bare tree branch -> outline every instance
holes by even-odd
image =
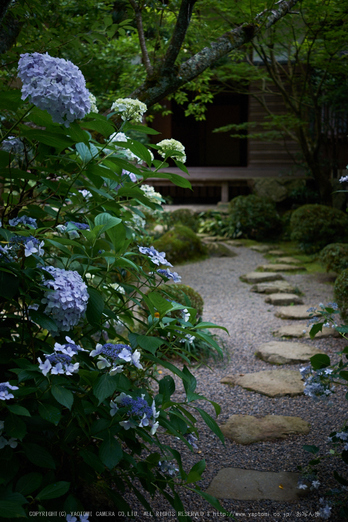
[[[145,69],[148,77],[151,77],[153,73],[153,68],[149,56],[147,49],[146,43],[143,26],[141,8],[138,3],[134,0],[129,0],[130,3],[135,13],[135,17],[140,46],[142,54],[142,58]]]
[[[215,41],[190,58],[180,66],[178,71],[173,68],[169,71],[163,69],[163,65],[152,77],[148,77],[144,83],[131,94],[131,98],[137,98],[146,103],[148,107],[153,105],[161,100],[169,94],[174,92],[180,87],[198,76],[222,57],[226,55],[233,50],[241,47],[252,40],[257,35],[274,24],[289,12],[300,0],[278,0],[276,9],[265,11],[256,16],[254,23],[248,23],[227,32],[220,37]]]

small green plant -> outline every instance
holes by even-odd
[[[328,245],[320,252],[319,257],[320,262],[326,266],[326,270],[329,271],[331,270],[338,273],[348,268],[348,243],[332,243]]]
[[[243,237],[260,241],[274,238],[280,235],[281,229],[281,220],[275,208],[274,204],[266,201],[261,197],[254,195],[238,196],[230,202],[230,214],[227,220],[227,225],[234,230],[231,237]]]
[[[171,226],[176,224],[180,224],[188,227],[195,232],[198,232],[199,224],[199,220],[198,215],[189,209],[181,208],[183,209],[178,209],[174,211],[170,212],[170,216],[169,219]]]
[[[188,227],[181,225],[175,225],[174,228],[168,231],[160,238],[154,242],[154,246],[157,250],[165,252],[167,258],[171,263],[176,264],[191,260],[196,260],[207,255],[207,249],[198,236]]]
[[[181,283],[175,283],[177,284],[166,285],[161,288],[161,293],[166,296],[170,297],[171,299],[184,306],[189,307],[195,308],[197,311],[197,318],[201,318],[203,315],[204,300],[198,292],[189,286]]]
[[[307,253],[314,253],[319,251],[332,242],[332,238],[335,238],[337,242],[345,242],[348,238],[348,216],[343,212],[334,208],[317,204],[309,204],[298,208],[292,214],[290,223],[291,229],[291,240],[298,242],[301,249]]]

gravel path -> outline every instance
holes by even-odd
[[[311,423],[311,432],[306,436],[291,436],[284,440],[261,442],[246,446],[239,445],[227,439],[224,447],[214,434],[208,430],[203,422],[198,421],[200,436],[197,449],[192,454],[179,440],[175,445],[182,453],[184,465],[187,470],[200,458],[206,459],[206,469],[198,486],[205,490],[222,467],[233,467],[263,471],[298,471],[297,466],[306,464],[310,459],[310,454],[301,449],[303,445],[319,444],[324,455],[330,448],[325,442],[331,431],[340,428],[346,415],[345,390],[341,389],[333,398],[331,403],[320,401],[316,402],[306,396],[294,397],[270,398],[238,387],[233,388],[220,382],[221,378],[229,374],[254,372],[279,368],[256,358],[253,354],[260,344],[273,340],[272,331],[291,322],[275,317],[274,312],[278,308],[264,302],[265,295],[250,292],[250,285],[239,281],[239,275],[255,270],[257,266],[266,262],[263,255],[244,247],[234,248],[238,256],[231,258],[212,258],[200,262],[174,267],[182,278],[182,282],[191,286],[201,294],[205,302],[203,319],[226,327],[229,331],[229,336],[222,331],[221,335],[229,354],[227,362],[190,370],[198,380],[197,392],[218,403],[223,408],[217,422],[222,425],[232,414],[265,415],[269,414],[298,416]],[[320,467],[322,483],[319,490],[294,503],[283,503],[265,500],[252,501],[221,500],[222,505],[239,520],[292,521],[313,519],[319,508],[319,500],[329,485],[333,485],[331,478],[335,459],[329,459]],[[326,303],[333,300],[333,287],[325,281],[325,277],[307,274],[285,274],[284,278],[304,292],[304,304],[317,307],[320,302]],[[195,521],[207,522],[211,520],[231,520],[214,509],[199,496],[183,491],[181,497],[187,510]],[[330,339],[314,340],[315,346],[332,356],[346,345],[342,339]],[[153,508],[160,513],[156,520],[165,521],[178,520],[164,512],[172,510],[162,498],[152,501]],[[138,513],[135,519],[141,521],[149,520],[140,504],[131,502]],[[184,397],[179,381],[175,398]],[[202,402],[203,407],[213,415],[213,407]],[[282,368],[295,369],[302,365],[283,365]],[[334,512],[330,520],[335,522],[341,519]],[[313,340],[301,339],[300,342],[313,344]]]

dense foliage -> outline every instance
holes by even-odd
[[[178,224],[168,231],[158,239],[154,241],[155,248],[165,252],[167,257],[170,262],[175,264],[184,262],[190,260],[196,260],[205,256],[207,253],[205,246],[200,239],[189,227]]]
[[[247,196],[238,196],[232,200],[229,205],[229,223],[234,229],[233,237],[244,237],[261,241],[267,239],[271,239],[277,237],[281,231],[281,220],[277,212],[273,203],[265,201],[264,199],[255,195],[249,195]]]
[[[197,413],[223,442],[223,437],[214,419],[193,401],[204,398],[195,393],[196,380],[185,365],[180,369],[163,358],[163,353],[175,345],[177,357],[185,358],[185,344],[178,341],[190,335],[221,348],[203,331],[216,325],[195,321],[196,311],[192,308],[183,318],[170,315],[187,307],[164,299],[156,289],[165,282],[181,280],[163,253],[146,244],[142,208],[161,210],[158,202],[152,200],[142,182],[156,170],[160,176],[187,187],[189,183],[179,176],[163,172],[168,157],[183,158],[181,149],[158,146],[160,158],[155,160],[149,148],[130,137],[131,132],[154,132],[139,124],[144,108],[138,101],[117,100],[114,104],[122,124],[116,128],[109,119],[99,114],[92,98],[83,91],[87,116],[79,123],[79,103],[76,89],[73,63],[56,61],[55,68],[27,54],[22,99],[20,91],[3,92],[0,99],[2,114],[0,161],[1,184],[0,306],[1,357],[0,416],[0,516],[5,519],[25,518],[29,511],[52,512],[51,520],[62,520],[58,513],[94,510],[101,501],[124,511],[132,511],[123,495],[126,489],[132,490],[149,512],[151,508],[139,486],[152,496],[158,491],[177,510],[185,510],[176,488],[188,485],[220,509],[218,502],[194,486],[206,466],[203,460],[187,471],[178,451],[160,440],[163,433],[176,437],[191,449]],[[164,366],[182,380],[186,396],[181,402],[174,401],[175,382],[170,375],[159,378],[158,365]],[[40,108],[45,101],[52,115]],[[186,169],[179,159],[174,159],[180,168]],[[221,408],[212,402],[217,415]]]
[[[297,209],[292,213],[290,222],[291,230],[291,239],[299,243],[300,247],[307,253],[312,253],[317,252],[327,245],[331,243],[333,238],[338,242],[345,242],[348,237],[348,218],[345,213],[337,209],[322,205],[316,204],[305,205]]]
[[[331,270],[338,273],[343,270],[348,268],[348,243],[332,243],[328,245],[320,252],[319,257],[320,262],[326,266],[326,270],[329,271]]]

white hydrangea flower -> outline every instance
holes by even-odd
[[[171,151],[170,157],[171,157],[184,163],[186,162],[185,148],[182,143],[174,139],[165,139],[156,144],[159,148],[158,153],[165,159],[169,151]],[[179,155],[176,155],[175,152],[179,152]],[[171,152],[174,151],[174,154]]]
[[[146,112],[147,108],[146,104],[135,99],[127,98],[118,98],[112,105],[110,110],[120,113],[121,117],[123,121],[131,121],[135,123],[142,123],[143,114]]]

